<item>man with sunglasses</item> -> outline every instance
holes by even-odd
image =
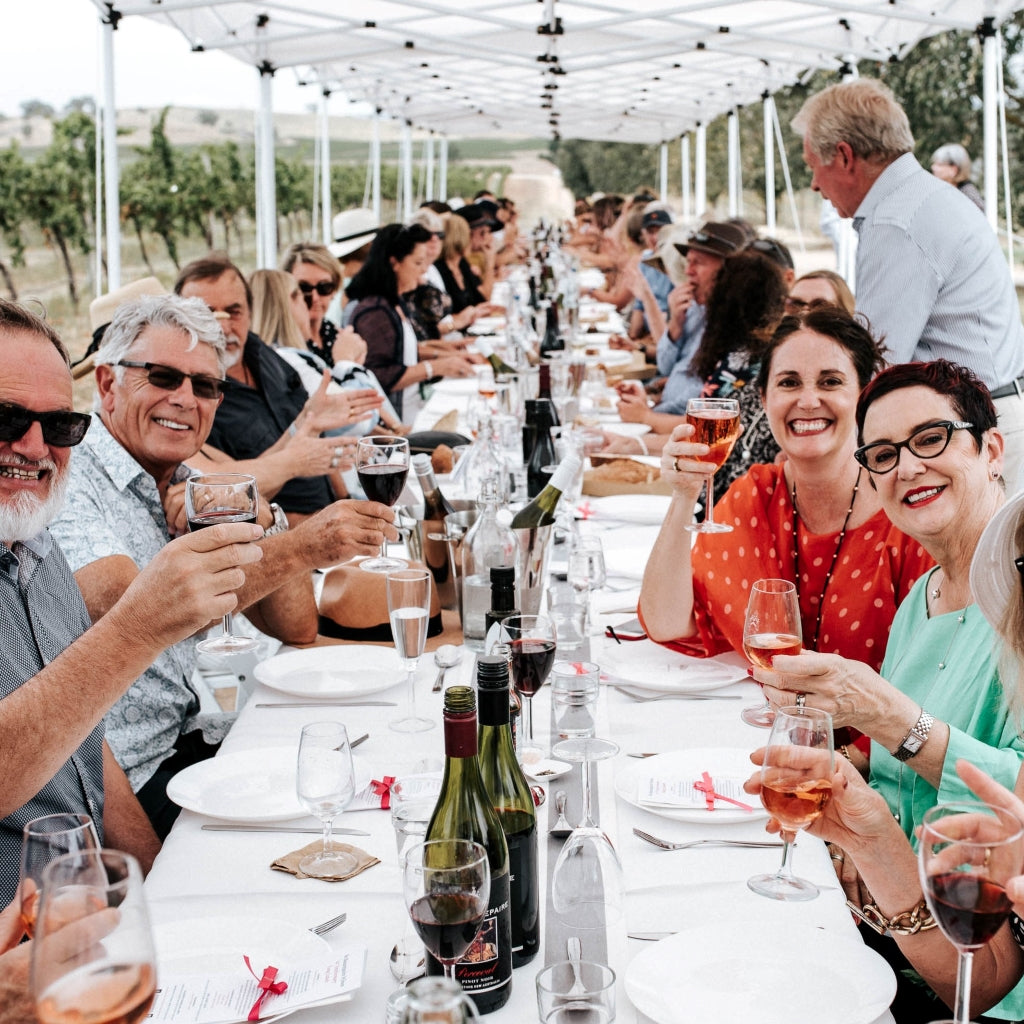
[[[185,481],[191,473],[185,463],[206,441],[225,386],[225,339],[213,314],[202,300],[169,295],[138,299],[119,307],[96,355],[97,412],[90,433],[72,463],[68,508],[53,526],[82,589],[93,621],[98,621],[139,572],[165,549],[174,535],[187,529],[183,508]],[[191,636],[167,649],[137,680],[107,716],[107,734],[112,749],[161,838],[168,832],[179,810],[166,797],[166,784],[176,771],[212,755],[233,718],[221,715],[202,716],[192,682],[198,659]],[[239,590],[238,605],[260,629],[287,642],[310,642],[317,636],[318,616],[311,583],[311,569],[378,552],[383,537],[397,539],[389,507],[373,502],[339,501],[290,530],[264,507],[259,520],[271,533],[261,543],[264,557]]]
[[[85,438],[91,417],[73,411],[71,376],[67,352],[52,327],[16,304],[0,299],[0,542],[0,777],[0,906],[11,900],[17,887],[22,828],[27,821],[44,814],[64,812],[90,814],[104,844],[133,852],[147,867],[158,848],[158,841],[104,737],[103,715],[162,651],[237,605],[235,591],[263,552],[254,542],[263,530],[250,524],[225,524],[168,543],[102,619],[91,625],[86,603],[63,553],[47,527],[65,503],[72,449]]]

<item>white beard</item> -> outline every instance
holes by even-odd
[[[4,502],[0,502],[0,537],[8,544],[28,540],[37,535],[55,519],[63,506],[69,479],[69,465],[61,473],[52,475],[49,495],[44,500],[27,492],[16,495]],[[50,460],[42,460],[33,464],[55,472],[55,464]]]

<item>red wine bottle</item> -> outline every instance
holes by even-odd
[[[455,965],[455,978],[482,1014],[499,1009],[509,1000],[512,981],[512,957],[509,852],[502,826],[491,802],[481,774],[478,752],[476,697],[472,687],[453,686],[446,689],[444,697],[444,730],[446,761],[441,791],[425,836],[426,840],[461,838],[478,842],[487,850],[491,876],[491,887],[487,913],[479,934],[465,957]],[[427,952],[427,975],[442,975],[442,964]]]
[[[481,772],[487,792],[503,829],[509,851],[512,954],[513,968],[529,963],[539,951],[539,905],[538,844],[536,814],[532,792],[515,755],[509,720],[509,673],[507,661],[503,656],[485,656],[477,658],[477,687],[479,698],[479,755]]]

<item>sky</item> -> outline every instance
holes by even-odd
[[[4,18],[0,47],[0,113],[17,117],[24,101],[39,99],[59,110],[73,97],[95,94],[99,86],[99,12],[90,0],[0,0]],[[115,100],[118,108],[174,106],[257,109],[258,101],[258,74],[250,67],[216,52],[192,54],[183,35],[137,16],[123,19],[115,35]],[[302,112],[318,100],[315,88],[297,86],[293,70],[283,68],[274,78],[274,109],[283,112]]]

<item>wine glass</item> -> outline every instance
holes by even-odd
[[[488,936],[480,931],[490,896],[490,872],[486,849],[481,844],[467,839],[443,839],[429,841],[410,848],[403,861],[403,888],[406,905],[414,927],[428,950],[443,966],[445,978],[454,979],[454,967],[479,937],[482,942]]]
[[[186,514],[191,532],[224,522],[257,522],[259,499],[256,481],[252,476],[244,474],[208,474],[190,477],[186,483]],[[197,644],[197,650],[207,654],[232,655],[251,651],[257,647],[258,641],[251,637],[233,634],[232,616],[230,612],[223,616],[223,632],[221,636],[204,639]]]
[[[298,866],[305,875],[328,879],[344,878],[355,870],[359,861],[352,854],[333,848],[332,831],[334,819],[348,806],[354,796],[355,786],[351,749],[346,727],[339,722],[324,721],[308,724],[302,728],[297,761],[297,795],[300,803],[323,823],[323,840],[320,852],[303,858]]]
[[[795,585],[788,580],[774,579],[763,579],[755,582],[751,588],[744,625],[744,653],[755,667],[772,670],[774,655],[779,654],[800,654],[802,643],[802,630],[798,596]],[[752,726],[770,728],[776,716],[766,697],[762,705],[744,708],[741,712],[742,720]]]
[[[1002,808],[981,803],[962,802],[936,805],[925,813],[920,831],[919,868],[922,887],[928,907],[943,933],[958,951],[955,1022],[936,1022],[940,1024],[969,1024],[972,962],[974,951],[990,941],[1009,917],[1013,905],[1005,892],[1006,881],[1020,873],[1024,852],[1024,827],[1018,819]]]
[[[91,817],[85,814],[58,813],[32,819],[23,826],[20,865],[19,888],[20,914],[25,932],[30,938],[34,933],[43,873],[48,865],[65,854],[100,849],[100,843]]]
[[[396,572],[389,572],[386,578],[387,601],[392,632],[397,652],[406,669],[409,694],[408,715],[388,723],[390,728],[402,732],[418,732],[432,729],[435,725],[434,720],[416,716],[415,681],[417,665],[425,646],[429,618],[432,577],[430,570],[402,569]]]
[[[747,886],[756,893],[780,900],[795,901],[815,899],[819,893],[817,886],[792,874],[790,864],[792,846],[796,831],[818,819],[831,796],[834,762],[832,720],[828,713],[815,709],[792,706],[780,709],[776,714],[764,755],[761,773],[761,801],[768,812],[780,823],[783,846],[782,861],[777,873],[760,875],[748,879]]]
[[[710,450],[703,460],[709,463],[709,473],[706,488],[706,514],[703,522],[687,524],[686,530],[700,533],[731,532],[734,527],[714,522],[714,499],[713,482],[714,474],[728,458],[736,441],[740,435],[739,402],[734,399],[693,398],[688,401],[686,417],[688,423],[695,428],[691,441],[708,445]]]
[[[45,870],[31,956],[30,988],[39,1024],[66,1024],[67,1020],[115,1021],[119,1024],[136,1024],[147,1016],[156,994],[156,958],[139,865],[132,856],[115,850],[99,849],[69,853],[52,862]]]
[[[526,749],[534,749],[531,700],[547,678],[554,662],[556,647],[556,636],[553,623],[547,616],[518,614],[501,619],[501,628],[510,648],[510,666],[514,689],[522,698],[523,744],[521,751],[525,758]]]
[[[397,502],[405,486],[410,464],[410,454],[408,441],[401,437],[386,435],[362,437],[358,442],[356,464],[358,478],[367,498],[393,507]],[[387,539],[383,538],[381,556],[364,560],[359,564],[362,570],[374,572],[388,572],[405,568],[409,564],[405,560],[387,556]]]
[[[579,929],[601,929],[621,917],[623,900],[622,867],[611,840],[594,819],[592,809],[591,761],[610,758],[619,752],[618,745],[605,739],[582,736],[560,741],[552,748],[552,755],[561,760],[581,763],[582,781],[582,818],[566,840],[556,862],[551,881],[552,904],[556,912],[567,924]]]

